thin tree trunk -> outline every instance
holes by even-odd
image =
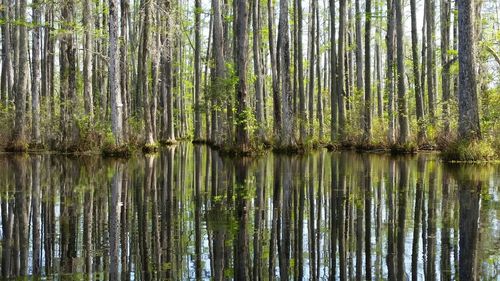
[[[319,134],[318,136],[320,141],[322,141],[324,133],[323,120],[323,103],[321,83],[321,75],[320,71],[321,67],[320,42],[320,37],[321,31],[319,23],[320,23],[319,18],[319,5],[316,5],[316,9],[315,13],[316,19],[316,43],[316,62],[317,84],[317,116],[319,128]],[[326,60],[326,53],[325,56],[325,68],[327,63]]]
[[[394,108],[394,37],[395,33],[394,26],[395,22],[394,19],[395,7],[394,0],[387,0],[387,33],[386,37],[387,53],[387,59],[386,82],[386,90],[388,98],[388,111],[389,119],[388,140],[389,144],[394,143],[395,139],[395,131]]]
[[[302,27],[303,18],[302,13],[302,0],[296,0],[295,7],[297,11],[297,22],[295,22],[295,27],[297,31],[297,48],[296,52],[297,58],[297,74],[298,82],[299,104],[299,119],[300,134],[299,143],[303,143],[305,140],[307,131],[306,130],[307,119],[306,106],[306,100],[304,82],[303,57]]]
[[[212,94],[217,96],[213,97],[212,106],[212,134],[213,138],[212,140],[216,145],[220,145],[222,141],[220,135],[222,133],[220,130],[221,126],[220,121],[219,112],[221,104],[221,98],[227,98],[224,96],[226,93],[224,83],[225,75],[224,48],[222,17],[219,0],[212,0],[212,7],[214,20],[213,21],[213,48],[215,63],[215,72],[213,89]]]
[[[338,114],[338,100],[335,95],[335,93],[337,90],[337,58],[335,40],[336,29],[335,28],[335,0],[329,0],[330,18],[330,67],[329,71],[331,76],[330,85],[331,114],[330,141],[333,142],[336,140],[338,128],[337,124]]]
[[[417,122],[418,128],[417,138],[419,145],[423,142],[425,138],[425,130],[423,104],[423,95],[421,86],[420,82],[419,62],[418,53],[418,42],[417,25],[416,18],[417,14],[416,5],[416,0],[410,0],[411,12],[411,25],[412,47],[412,60],[415,91],[416,107]]]
[[[118,67],[120,66],[120,52],[118,39],[119,35],[119,23],[120,8],[118,0],[109,0],[109,71],[109,87],[111,102],[111,125],[115,143],[118,146],[123,144],[123,130],[122,107],[123,107],[120,88],[120,75]]]
[[[130,102],[129,79],[128,45],[128,21],[129,5],[128,0],[121,0],[121,18],[120,59],[120,82],[121,98],[123,105],[122,109],[123,117],[123,137],[125,142],[128,141],[129,135],[129,129],[128,125]]]
[[[195,30],[195,39],[194,62],[194,82],[195,80],[194,89],[195,102],[194,109],[194,141],[201,141],[201,107],[200,103],[201,75],[201,69],[200,65],[201,55],[201,44],[200,15],[202,11],[201,8],[201,0],[195,0],[194,12],[195,18],[194,28]]]
[[[256,109],[256,115],[258,130],[258,135],[259,139],[265,139],[265,123],[263,111],[264,102],[263,95],[263,79],[261,69],[261,56],[260,49],[261,35],[259,21],[259,14],[260,0],[253,0],[252,3],[253,10],[252,11],[253,33],[253,53],[254,69],[254,73],[256,77],[255,81]]]
[[[32,100],[32,138],[31,142],[36,146],[41,145],[40,120],[40,53],[40,41],[41,19],[41,10],[40,3],[36,0],[32,3],[33,17],[33,21],[35,25],[32,35],[33,36],[32,53],[32,84],[31,88]]]
[[[272,6],[272,1],[267,1],[268,21],[268,34],[269,48],[271,68],[272,81],[273,101],[273,119],[274,121],[273,126],[274,136],[277,137],[281,136],[281,101],[279,95],[279,85],[278,64],[279,58],[275,49],[274,40],[274,10]],[[278,55],[279,53],[279,45],[278,47]]]
[[[337,102],[338,110],[338,120],[339,136],[342,141],[345,136],[346,115],[345,112],[345,102],[344,98],[345,94],[345,60],[346,18],[346,0],[340,0],[339,13],[339,31],[338,42],[337,81],[337,94],[338,104]]]
[[[237,17],[235,29],[236,43],[237,43],[236,54],[237,61],[236,72],[238,76],[237,93],[237,114],[236,137],[237,146],[243,151],[248,150],[249,140],[248,129],[247,105],[247,86],[246,69],[248,62],[247,54],[248,46],[248,8],[245,0],[237,0],[236,6],[237,8]]]
[[[398,142],[400,145],[404,145],[408,143],[409,139],[409,128],[408,115],[405,82],[404,50],[403,41],[403,0],[396,0],[396,11],[397,55],[397,66],[398,74],[397,79],[398,101],[398,113],[399,131]]]
[[[310,27],[309,30],[309,40],[308,38],[309,46],[309,86],[308,90],[309,98],[308,96],[309,133],[309,137],[313,137],[314,131],[314,102],[315,66],[315,62],[317,66],[319,63],[319,61],[315,61],[316,54],[315,55],[316,47],[315,45],[316,41],[315,34],[316,36],[316,15],[315,17],[316,9],[316,0],[310,0],[309,11],[310,15],[309,22]],[[320,98],[319,94],[317,98]]]
[[[435,42],[434,44],[435,36],[435,5],[434,0],[425,0],[426,19],[427,47],[427,63],[426,61],[427,69],[427,89],[429,108],[429,118],[431,123],[434,124],[435,123],[436,105],[436,96],[435,73]]]
[[[11,54],[10,49],[11,45],[10,40],[11,35],[10,28],[10,0],[3,0],[3,11],[2,15],[4,22],[2,25],[2,70],[0,90],[0,100],[3,99],[4,103],[7,105],[11,98],[12,93],[11,84]]]
[[[450,91],[450,67],[448,51],[450,48],[450,27],[451,23],[450,19],[451,13],[451,4],[449,0],[441,0],[441,6],[440,13],[441,21],[440,19],[441,33],[441,60],[442,68],[441,77],[443,102],[442,105],[443,116],[444,126],[444,132],[447,136],[450,132],[450,117],[449,113]]]
[[[372,106],[371,83],[371,41],[370,43],[371,37],[371,0],[366,0],[365,7],[366,14],[365,25],[365,78],[364,107],[364,141],[367,145],[371,142],[372,134]]]
[[[357,91],[362,91],[363,87],[363,66],[362,47],[361,18],[362,16],[360,8],[360,0],[355,0],[355,34],[356,42],[355,46],[356,66],[356,85]]]
[[[91,123],[93,119],[93,105],[92,78],[93,74],[92,71],[93,67],[92,66],[93,40],[93,32],[94,34],[93,25],[94,27],[93,18],[93,9],[91,0],[85,0],[83,6],[83,23],[85,30],[84,57],[83,65],[84,99],[85,112],[89,117]]]

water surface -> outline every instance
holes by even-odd
[[[0,154],[1,246],[1,277],[14,279],[19,276],[41,276],[59,280],[293,280],[475,280],[498,280],[500,275],[500,167],[496,165],[448,165],[441,163],[435,154],[422,154],[410,157],[393,157],[382,154],[361,154],[352,152],[330,153],[323,151],[301,156],[279,156],[271,154],[257,159],[237,159],[221,158],[218,153],[205,147],[182,144],[152,156],[137,156],[125,162],[97,157],[71,157],[51,155],[14,156]]]

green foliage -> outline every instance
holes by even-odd
[[[453,162],[472,162],[489,161],[493,160],[498,156],[490,142],[482,140],[472,141],[460,140],[450,144],[447,148],[443,150],[441,154],[442,158],[446,161]]]

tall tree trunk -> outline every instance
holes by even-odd
[[[118,0],[110,0],[109,3],[109,72],[109,87],[111,103],[111,125],[116,145],[123,145],[123,128],[122,107],[123,107],[120,88],[120,77],[119,73],[120,59],[120,52],[118,39],[119,35],[119,25],[120,21],[119,17],[120,13],[119,10],[120,8]]]
[[[330,137],[330,141],[333,142],[336,140],[338,128],[337,124],[338,114],[338,100],[335,95],[337,88],[337,58],[335,40],[336,29],[335,28],[335,0],[329,0],[330,18],[330,73],[331,77],[330,84],[331,115]]]
[[[356,68],[356,87],[358,92],[362,91],[363,87],[363,68],[362,45],[361,21],[362,14],[360,8],[360,0],[355,0],[355,36],[356,42],[355,46]]]
[[[310,0],[309,11],[310,15],[309,22],[309,36],[308,40],[309,46],[309,80],[308,91],[309,97],[308,97],[309,133],[309,137],[313,137],[314,131],[314,101],[315,67],[315,53],[316,49],[315,45],[316,41],[315,37],[316,33],[316,26],[315,28],[316,20],[315,14],[316,12],[316,0]],[[320,98],[320,96],[317,97]]]
[[[388,98],[388,114],[389,118],[388,141],[391,145],[395,140],[395,131],[394,108],[394,47],[395,23],[394,19],[395,9],[395,0],[387,0],[387,32],[386,36],[387,54],[386,84],[386,90]]]
[[[418,131],[417,136],[418,143],[420,144],[424,141],[425,137],[425,127],[424,120],[423,95],[421,85],[419,68],[418,45],[417,22],[416,16],[417,16],[416,4],[415,0],[410,0],[411,12],[411,26],[412,48],[412,53],[413,77],[415,88],[416,110]]]
[[[324,133],[323,118],[323,101],[321,83],[321,72],[320,74],[321,66],[320,43],[320,37],[321,33],[319,17],[319,5],[315,5],[316,7],[315,15],[316,17],[316,41],[316,63],[317,85],[317,116],[319,127],[319,134],[318,136],[320,141],[322,141]],[[326,57],[326,52],[325,55],[325,68],[327,64]]]
[[[201,44],[200,15],[202,11],[201,4],[201,0],[195,0],[195,5],[194,9],[195,21],[194,25],[195,33],[195,39],[194,62],[194,82],[195,80],[194,89],[195,102],[194,109],[194,141],[200,141],[202,137],[201,136],[201,127],[202,123],[201,118],[200,91],[201,87],[201,69],[200,65],[201,55]]]
[[[41,78],[40,69],[40,41],[41,19],[41,8],[39,0],[35,0],[32,5],[33,13],[33,17],[34,27],[32,35],[33,35],[32,53],[32,84],[31,88],[32,100],[32,143],[36,146],[41,144],[40,123],[40,76]]]
[[[4,22],[2,25],[2,73],[0,83],[0,102],[3,98],[4,103],[7,104],[11,98],[12,93],[11,84],[11,54],[10,49],[11,45],[10,40],[11,35],[10,28],[10,0],[2,0],[3,11],[2,15]]]
[[[263,91],[263,80],[261,68],[261,51],[260,47],[261,41],[261,35],[259,22],[260,22],[259,12],[260,2],[259,0],[253,0],[252,3],[253,10],[252,11],[253,33],[253,50],[254,72],[256,77],[255,81],[256,117],[258,129],[258,136],[261,140],[265,138],[265,130],[264,132],[265,124],[263,106],[264,106]]]
[[[142,95],[143,103],[143,112],[145,127],[145,144],[148,146],[153,145],[155,141],[153,134],[152,121],[152,117],[150,109],[150,98],[148,76],[148,58],[149,40],[150,18],[150,9],[151,3],[147,0],[141,0],[142,24],[141,45],[139,49],[138,72],[138,77],[137,86],[139,90]]]
[[[371,46],[370,42],[371,38],[371,0],[366,0],[365,7],[366,14],[365,25],[365,78],[364,107],[364,140],[368,145],[371,141],[372,135],[372,106],[371,83]]]
[[[442,106],[444,126],[444,132],[447,136],[450,132],[449,108],[450,96],[450,67],[448,51],[450,48],[450,44],[451,6],[450,0],[441,0],[440,18],[441,34],[441,62],[442,66],[441,79],[442,93],[443,101]]]
[[[436,105],[435,64],[435,5],[434,0],[425,0],[426,19],[427,47],[427,89],[429,108],[429,118],[431,123],[434,124],[435,123]]]
[[[23,151],[27,149],[25,132],[26,102],[26,97],[28,89],[28,56],[27,27],[24,25],[17,25],[17,52],[18,60],[14,62],[16,71],[15,80],[15,125],[12,137],[10,150],[19,151]],[[26,11],[27,5],[26,0],[22,0],[18,1],[18,13],[16,17],[17,22],[26,22]]]
[[[93,77],[92,68],[93,38],[94,29],[93,31],[94,24],[93,21],[93,9],[91,0],[85,0],[83,6],[83,23],[85,30],[84,53],[83,65],[84,99],[85,112],[89,117],[90,121],[94,120],[93,119],[93,108],[92,75]]]
[[[129,129],[128,124],[130,109],[130,104],[129,77],[128,47],[129,43],[128,30],[128,21],[129,5],[128,0],[121,0],[121,18],[120,59],[120,83],[121,97],[123,105],[123,137],[125,142],[128,141],[129,135]]]
[[[279,52],[281,81],[282,85],[281,87],[282,95],[282,120],[280,145],[285,148],[295,146],[294,122],[293,119],[292,96],[291,89],[290,64],[290,54],[289,33],[288,10],[288,0],[280,0],[280,11],[278,33],[278,44]]]
[[[268,21],[268,34],[269,48],[271,67],[272,84],[273,100],[273,127],[274,137],[279,137],[281,134],[281,101],[279,95],[279,80],[278,67],[279,58],[275,49],[274,36],[274,10],[272,6],[272,1],[267,1]],[[278,54],[279,52],[279,45],[278,47]]]
[[[398,72],[397,79],[398,101],[398,118],[399,128],[398,143],[401,145],[407,144],[409,140],[409,129],[408,114],[406,94],[405,83],[404,49],[403,40],[404,35],[403,32],[403,0],[396,0],[396,11],[397,55],[397,68]]]
[[[173,93],[174,89],[173,80],[173,50],[174,46],[172,30],[170,28],[172,27],[171,2],[166,0],[163,4],[163,8],[166,12],[165,24],[166,28],[162,33],[161,38],[162,43],[161,54],[161,66],[162,70],[161,89],[163,104],[163,134],[162,138],[164,142],[171,144],[176,142],[175,136],[174,107],[174,97]]]
[[[224,52],[223,46],[224,48],[222,17],[219,0],[212,0],[212,7],[214,20],[213,21],[213,48],[215,63],[214,85],[212,87],[212,95],[214,96],[212,102],[212,131],[213,141],[215,145],[220,145],[222,141],[220,135],[222,132],[220,130],[221,126],[219,113],[221,104],[221,98],[226,98],[224,95],[226,94],[224,82],[226,69],[225,71]]]
[[[376,74],[377,96],[377,116],[380,121],[383,117],[384,108],[383,101],[382,86],[381,73],[382,69],[381,50],[380,52],[381,44],[381,26],[382,22],[381,11],[381,2],[376,3],[376,11],[375,11],[377,19],[376,24],[377,22],[376,33],[376,43],[375,47],[376,65],[375,64],[376,70]]]
[[[345,112],[345,72],[345,60],[346,19],[346,0],[340,0],[339,13],[339,27],[338,46],[337,77],[337,88],[338,110],[339,136],[342,141],[345,136],[346,115]]]
[[[473,5],[472,1],[462,0],[458,0],[458,36],[459,40],[458,45],[459,74],[458,97],[459,116],[458,125],[459,139],[472,140],[481,138],[481,133],[479,120],[476,75],[475,52],[475,47]]]
[[[237,19],[235,28],[236,44],[237,42],[236,55],[237,60],[236,71],[238,76],[237,91],[237,109],[236,142],[238,147],[243,151],[248,150],[249,140],[248,129],[247,105],[247,86],[246,69],[248,61],[247,55],[248,45],[248,8],[245,0],[237,0],[236,7],[237,5]]]
[[[303,58],[302,26],[303,19],[302,12],[302,0],[296,0],[295,7],[297,11],[297,21],[295,22],[295,26],[297,33],[297,48],[296,52],[297,58],[297,69],[296,67],[298,82],[299,104],[299,119],[300,134],[299,143],[303,143],[305,141],[306,135],[307,114],[306,111],[306,100],[304,84]]]

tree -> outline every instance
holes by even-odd
[[[17,64],[15,68],[16,70],[14,75],[16,83],[15,84],[15,125],[11,141],[7,150],[19,151],[23,151],[27,150],[25,131],[25,123],[26,109],[25,105],[28,85],[28,56],[27,27],[24,25],[17,25],[18,40],[16,53],[17,52],[18,56]],[[27,5],[26,0],[21,0],[17,2],[19,11],[17,19],[18,22],[26,22],[26,7]]]
[[[253,34],[253,53],[254,69],[254,73],[256,77],[255,84],[256,113],[256,118],[258,125],[258,135],[259,139],[265,139],[265,134],[264,127],[265,129],[264,110],[263,111],[264,104],[264,100],[263,96],[264,88],[262,73],[261,68],[261,52],[260,48],[261,40],[261,33],[259,25],[260,19],[260,15],[259,11],[260,5],[260,0],[252,0],[252,12]]]
[[[120,86],[120,75],[118,67],[120,66],[120,52],[118,39],[119,33],[118,26],[120,21],[119,16],[119,11],[120,7],[117,0],[109,0],[109,87],[111,102],[111,125],[116,145],[123,145],[123,130],[122,107],[123,107]]]
[[[40,69],[40,50],[41,10],[40,3],[36,0],[32,3],[33,17],[33,21],[35,25],[32,35],[33,36],[32,53],[32,68],[33,76],[31,89],[32,99],[32,142],[35,146],[39,146],[41,144],[40,121],[40,76],[41,78]]]
[[[248,8],[245,0],[236,0],[237,12],[237,19],[235,29],[235,33],[237,46],[236,49],[237,67],[236,71],[238,76],[237,93],[237,114],[236,137],[236,141],[238,148],[244,151],[248,149],[249,141],[248,129],[247,105],[246,96],[247,98],[247,86],[246,69],[248,61],[247,57],[248,41]]]
[[[403,40],[403,0],[396,0],[396,12],[397,56],[397,74],[398,72],[397,81],[398,103],[398,112],[399,132],[398,141],[399,145],[404,145],[408,143],[409,139],[409,129],[408,114],[406,94],[405,83],[404,49]]]
[[[417,136],[419,144],[423,142],[425,138],[425,127],[424,120],[423,95],[421,86],[420,81],[419,62],[418,51],[418,40],[417,27],[416,16],[417,12],[416,7],[416,0],[410,0],[411,12],[411,26],[412,48],[413,74],[413,79],[415,91],[416,107],[417,122],[418,126],[418,131]]]
[[[303,62],[302,29],[302,24],[303,20],[302,13],[302,0],[295,0],[295,7],[297,14],[297,22],[295,22],[295,26],[297,34],[297,47],[296,51],[297,59],[297,66],[296,71],[298,80],[299,108],[299,128],[300,133],[299,142],[302,143],[304,142],[306,135],[306,129],[305,124],[307,124],[306,104],[305,95],[304,83]]]
[[[480,139],[481,133],[479,119],[479,113],[476,83],[475,45],[474,30],[473,5],[472,1],[458,0],[458,34],[459,38],[458,47],[459,74],[458,97],[458,106],[459,110],[458,129],[459,138],[470,141]]]
[[[386,84],[386,93],[388,97],[388,114],[389,116],[388,141],[391,145],[395,140],[395,131],[394,108],[394,46],[395,24],[395,0],[387,0],[387,32],[386,36],[387,54]]]
[[[220,119],[219,112],[221,104],[219,96],[223,95],[225,94],[224,87],[225,72],[224,51],[223,46],[224,48],[222,17],[219,0],[212,0],[213,19],[213,52],[215,64],[215,72],[213,78],[212,93],[213,97],[212,102],[212,137],[211,141],[215,143],[215,145],[220,145],[222,141],[220,137]]]
[[[451,63],[449,61],[450,59],[448,53],[450,46],[450,31],[451,23],[450,19],[451,13],[451,4],[449,0],[441,0],[440,27],[441,25],[441,65],[442,63],[441,81],[443,101],[442,106],[444,126],[444,132],[446,135],[450,133],[449,107],[450,97],[450,88],[451,84],[450,78],[451,76],[450,71],[450,67]]]
[[[340,0],[339,13],[339,31],[338,42],[337,81],[337,97],[338,101],[337,105],[338,109],[338,120],[339,136],[342,141],[345,136],[346,117],[345,108],[345,67],[345,55],[346,13],[346,0]]]
[[[2,25],[2,70],[1,68],[2,73],[0,81],[0,100],[3,99],[5,104],[7,104],[11,98],[11,57],[10,50],[11,44],[10,39],[11,35],[10,28],[10,0],[3,0],[2,7],[3,5],[3,11],[2,16],[5,22]]]
[[[334,142],[337,136],[338,106],[338,100],[335,94],[337,90],[337,57],[335,39],[336,30],[335,27],[335,0],[329,0],[330,30],[330,90],[331,110],[330,133],[330,141]]]
[[[280,0],[280,8],[278,32],[278,44],[279,60],[281,79],[282,111],[282,119],[280,145],[284,148],[289,148],[295,146],[294,126],[293,117],[290,69],[290,54],[289,35],[288,12],[288,0]]]
[[[85,112],[89,117],[90,121],[94,120],[93,119],[93,107],[92,74],[93,76],[92,68],[93,38],[94,29],[92,1],[90,0],[85,0],[83,4],[83,24],[85,29],[84,48],[83,68],[84,100]]]
[[[426,27],[427,37],[427,53],[426,60],[427,72],[427,85],[429,109],[429,117],[432,124],[434,124],[435,120],[436,104],[436,89],[435,66],[435,25],[435,5],[434,0],[425,0]]]
[[[279,77],[278,70],[279,56],[278,58],[279,50],[279,45],[278,48],[278,52],[275,50],[273,30],[274,30],[274,10],[272,6],[272,1],[267,1],[268,21],[268,33],[269,51],[271,67],[272,84],[273,110],[273,129],[275,137],[281,137],[281,122],[282,124],[281,102],[279,94]]]
[[[194,141],[201,141],[201,107],[200,103],[201,75],[200,63],[201,57],[201,40],[200,19],[200,15],[202,11],[201,4],[201,0],[195,0],[194,12],[195,18],[194,28],[195,30],[194,70],[194,78],[195,82],[194,89],[195,100],[194,111]]]
[[[372,134],[372,106],[371,83],[371,49],[370,45],[371,35],[371,0],[366,0],[365,7],[366,12],[365,27],[365,78],[364,107],[364,142],[368,144],[371,142]]]
[[[309,137],[313,137],[314,129],[313,125],[314,123],[314,101],[315,67],[315,53],[316,49],[315,45],[316,37],[315,39],[316,33],[315,28],[316,19],[315,15],[316,11],[316,1],[311,0],[310,3],[309,33],[308,44],[309,42],[309,79],[308,92],[309,96],[308,99],[309,131]],[[317,97],[320,98],[320,95]]]

